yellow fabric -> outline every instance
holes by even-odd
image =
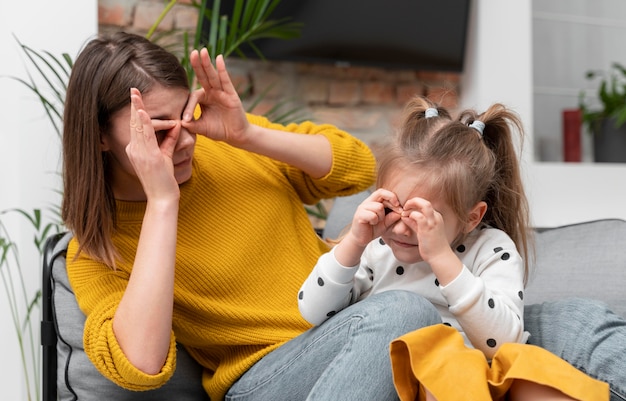
[[[86,353],[103,374],[123,387],[135,390],[144,390],[161,386],[168,380],[175,368],[175,341],[185,345],[191,355],[205,367],[203,383],[212,401],[221,400],[229,387],[249,368],[264,355],[310,327],[301,317],[297,305],[297,291],[322,253],[329,249],[315,234],[302,203],[314,203],[320,198],[351,194],[366,189],[375,178],[375,161],[369,149],[361,142],[336,128],[306,123],[284,127],[272,124],[262,117],[249,116],[251,123],[306,134],[321,133],[329,139],[333,152],[333,170],[325,177],[314,179],[289,166],[258,155],[198,136],[195,153],[192,178],[181,186],[181,195],[177,244],[173,330],[169,356],[161,373],[153,376],[144,374],[133,367],[122,353],[113,333],[111,322],[130,276],[146,202],[116,202],[118,231],[112,237],[120,256],[116,271],[83,255],[74,260],[78,243],[71,241],[68,251],[68,274],[80,306],[87,316],[84,339]]]
[[[445,325],[435,325],[409,333],[393,341],[390,350],[394,382],[401,401],[425,400],[424,388],[428,389],[438,401],[456,401],[461,400],[484,401],[490,400],[505,401],[507,391],[517,378],[554,388],[577,400],[586,401],[609,401],[609,385],[596,380],[581,372],[557,356],[541,348],[529,344],[509,343],[503,344],[496,353],[490,366],[481,351],[465,346],[461,334],[455,329]]]

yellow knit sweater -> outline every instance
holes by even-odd
[[[212,400],[221,400],[230,386],[261,357],[310,327],[300,316],[297,305],[297,291],[322,253],[327,251],[326,245],[314,234],[302,203],[312,204],[320,199],[359,192],[373,183],[375,172],[375,161],[370,151],[362,142],[332,126],[307,123],[285,127],[273,124],[261,117],[249,116],[251,123],[306,134],[324,134],[330,141],[333,152],[332,172],[320,179],[314,179],[285,164],[198,136],[194,157],[192,178],[182,185],[178,227],[173,326],[169,356],[161,372],[155,376],[146,374],[133,367],[123,354],[112,330],[112,319],[129,279],[145,208],[145,202],[117,202],[117,230],[113,239],[121,258],[115,271],[82,255],[74,259],[78,243],[71,241],[68,251],[68,274],[80,306],[87,316],[84,334],[85,351],[96,367],[111,380],[128,389],[145,390],[162,386],[171,376],[175,368],[175,341],[184,344],[190,353],[205,369],[203,384]]]

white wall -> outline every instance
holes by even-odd
[[[53,173],[60,168],[59,156],[60,152],[59,140],[49,124],[39,103],[27,89],[7,76],[27,77],[25,71],[26,62],[13,35],[23,43],[37,50],[47,50],[56,55],[66,52],[74,58],[85,41],[97,32],[97,0],[38,0],[24,1],[0,0],[0,48],[2,61],[0,65],[0,152],[0,210],[11,208],[44,208],[53,203],[58,204],[59,198],[53,190],[60,188],[60,179]],[[0,391],[2,400],[26,400],[16,335],[12,325],[4,288],[0,286],[0,354],[2,358],[0,365]],[[37,256],[23,255],[25,261],[22,265],[27,283],[27,294],[39,288],[41,270]],[[30,249],[31,233],[22,219],[7,219],[13,238],[26,253]]]
[[[470,35],[467,47],[467,66],[462,79],[462,106],[483,109],[493,102],[502,102],[514,108],[522,117],[528,136],[523,155],[523,167],[534,225],[544,227],[566,224],[601,218],[626,218],[626,165],[580,163],[574,164],[536,162],[533,150],[533,95],[532,0],[475,0],[473,5]]]

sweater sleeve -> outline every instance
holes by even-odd
[[[473,267],[474,273],[464,266],[458,277],[440,290],[449,304],[449,311],[454,315],[473,346],[483,352],[490,359],[502,344],[508,342],[522,342],[526,339],[523,327],[523,278],[524,266],[523,261],[512,242],[508,238],[504,242],[500,235],[495,241],[491,239],[479,245],[478,253],[486,256]]]
[[[364,143],[352,135],[329,124],[315,124],[309,121],[298,124],[283,125],[272,123],[264,117],[252,115],[247,115],[250,123],[273,129],[308,135],[324,135],[330,143],[332,149],[333,159],[331,170],[326,176],[319,178],[314,178],[305,174],[300,170],[284,163],[279,163],[282,170],[305,204],[313,204],[321,199],[339,196],[347,196],[364,190],[373,184],[375,179],[376,161],[370,148]]]
[[[300,312],[304,319],[314,325],[319,325],[331,316],[343,309],[352,303],[353,293],[354,278],[359,266],[345,267],[339,264],[334,255],[334,248],[329,252],[322,255],[319,259],[313,270],[303,284],[298,293],[298,304]]]
[[[125,356],[116,338],[112,325],[115,312],[123,295],[128,279],[126,272],[119,270],[114,270],[83,256],[74,259],[77,246],[76,240],[72,239],[68,248],[67,265],[68,275],[81,309],[87,317],[85,322],[83,340],[84,349],[86,354],[101,374],[120,386],[130,390],[139,391],[157,388],[166,383],[175,371],[176,349],[175,337],[172,333],[166,361],[160,372],[154,375],[147,374],[136,368]]]

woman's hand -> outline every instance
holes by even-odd
[[[216,68],[212,63],[207,50],[203,49],[199,51],[195,50],[190,54],[190,61],[201,88],[192,93],[183,113],[183,127],[192,132],[204,135],[212,139],[226,142],[234,146],[241,147],[247,139],[249,125],[240,98],[233,85],[228,74],[223,57],[219,55],[216,59]],[[198,105],[202,114],[196,121],[194,118],[194,111]]]
[[[126,152],[137,176],[141,183],[147,199],[151,200],[173,196],[178,197],[180,192],[179,187],[174,175],[174,169],[172,157],[181,128],[180,122],[167,120],[151,120],[144,108],[141,93],[133,87],[130,92],[131,102],[130,129],[130,141],[126,148]],[[165,133],[159,144],[154,130]]]

